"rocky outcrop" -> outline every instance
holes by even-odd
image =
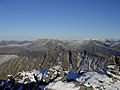
[[[77,73],[76,72],[72,72],[65,70],[59,65],[58,66],[54,66],[47,70],[43,70],[39,71],[40,70],[26,71],[27,72],[23,71],[18,73],[19,74],[13,75],[9,75],[7,76],[8,80],[0,80],[0,89],[2,90],[11,89],[18,90],[16,89],[23,90],[52,90],[62,90],[60,89],[67,90],[110,90],[108,89],[115,90],[119,90],[120,86],[120,79],[118,79],[118,76],[112,73],[100,73],[93,71],[81,71]],[[108,66],[107,67],[107,71],[115,69],[114,65],[110,65]],[[112,77],[109,76],[111,75]]]

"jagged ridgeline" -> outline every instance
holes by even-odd
[[[93,40],[78,40],[66,41],[62,41],[54,39],[41,39],[39,40],[33,41],[22,44],[17,43],[17,45],[9,45],[9,42],[3,46],[3,44],[0,48],[0,79],[6,79],[7,75],[10,74],[15,75],[19,72],[24,71],[29,71],[34,69],[39,70],[46,70],[52,67],[52,66],[61,65],[62,68],[66,70],[74,72],[78,72],[82,70],[87,70],[91,71],[104,72],[109,64],[116,64],[117,61],[118,66],[120,65],[119,62],[120,59],[119,58],[115,59],[115,56],[119,57],[120,56],[120,52],[119,48],[116,48],[116,46],[109,44],[109,46],[104,42]]]

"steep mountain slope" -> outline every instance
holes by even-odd
[[[44,70],[48,69],[53,66],[57,65],[61,65],[62,68],[66,70],[74,72],[78,72],[82,70],[95,71],[99,72],[103,72],[105,71],[107,66],[111,64],[116,64],[114,58],[104,58],[99,56],[93,55],[92,54],[85,51],[82,53],[76,52],[78,51],[68,50],[70,51],[66,50],[64,50],[58,53],[59,52],[52,52],[44,53],[40,58],[30,57],[33,55],[29,56],[18,56],[18,57],[3,63],[0,66],[0,78],[3,79],[1,78],[6,78],[8,74],[12,74],[14,75],[19,72],[22,71],[28,71],[34,69],[39,70],[43,70],[44,68]]]
[[[34,41],[27,45],[21,46],[14,46],[0,47],[0,54],[3,55],[17,55],[17,58],[11,58],[11,60],[8,60],[0,65],[0,78],[6,78],[7,74],[11,74],[15,75],[17,73],[21,71],[25,71],[35,69],[40,70],[45,69],[49,69],[51,66],[58,65],[60,64],[62,68],[67,70],[69,71],[78,72],[82,70],[87,70],[92,71],[103,72],[105,71],[107,66],[111,64],[116,64],[115,61],[115,56],[120,56],[120,52],[110,47],[105,46],[103,43],[103,42],[95,40],[79,40],[63,41],[55,39],[40,39],[35,41]]]
[[[24,51],[25,52],[34,52],[39,51],[46,52],[50,51],[50,52],[54,51],[58,51],[58,52],[64,49],[67,50],[75,50],[79,52],[83,52],[85,50],[96,55],[104,57],[108,56],[108,57],[112,55],[119,56],[120,56],[120,52],[119,49],[116,48],[119,48],[119,44],[116,44],[108,47],[105,43],[105,42],[100,41],[96,40],[71,40],[67,41],[69,40],[64,41],[66,40],[63,41],[55,39],[38,39],[38,40],[30,42],[29,44],[25,43],[27,44],[22,44],[22,47],[21,45],[19,46],[10,45],[9,47],[9,45],[5,47],[0,47],[0,54],[19,54]],[[118,41],[115,42],[115,41],[112,43],[118,43]]]
[[[108,47],[104,44],[103,43],[102,41],[92,40],[82,40],[82,39],[80,40],[62,41],[55,39],[41,39],[37,40],[33,42],[31,42],[33,43],[29,45],[27,49],[29,50],[36,51],[41,51],[39,50],[46,51],[53,51],[57,49],[59,50],[59,51],[63,49],[72,50],[70,49],[75,50],[79,52],[83,52],[85,50],[96,55],[98,55],[104,57],[108,56],[108,57],[112,55],[119,56],[120,56],[120,51],[114,48],[117,48],[117,46],[115,47],[116,46],[112,47]],[[116,44],[117,45],[119,46],[119,44]],[[116,43],[118,41],[114,42]]]
[[[114,49],[120,51],[120,40],[105,40],[103,43],[104,45]]]
[[[9,60],[17,58],[17,55],[0,55],[0,65],[5,62],[9,61]]]
[[[95,89],[102,90],[107,90],[111,88],[115,90],[119,90],[120,86],[119,87],[120,81],[120,60],[119,41],[107,41],[106,42],[95,40],[65,40],[63,41],[55,39],[38,39],[40,40],[33,41],[28,44],[26,42],[23,44],[18,44],[18,42],[10,42],[6,45],[0,47],[0,89],[11,88],[19,88],[20,90],[25,89],[33,88],[33,90],[40,89],[45,90],[61,88],[74,90],[74,89],[79,90],[91,90]],[[12,43],[17,43],[17,45],[16,45]],[[8,76],[9,80],[6,80]],[[102,78],[103,80],[100,79]],[[4,79],[3,81],[1,80]]]

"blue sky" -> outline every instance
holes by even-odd
[[[4,39],[13,40],[18,40],[27,39],[32,40],[40,38],[49,38],[66,39],[70,39],[91,38],[95,38],[100,39],[107,38],[120,39],[120,0],[0,0],[0,40]]]

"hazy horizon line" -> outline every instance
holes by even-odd
[[[62,40],[120,40],[120,38],[85,38],[73,39],[75,38],[71,39],[67,39],[55,38],[36,38],[32,39],[34,38],[30,39],[26,38],[27,39],[0,39],[0,41],[33,41],[41,39],[49,39]]]

